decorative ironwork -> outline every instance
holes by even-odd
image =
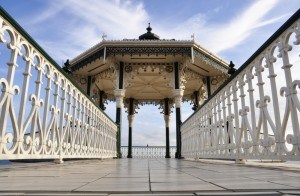
[[[81,60],[70,67],[71,71],[73,72],[97,60],[97,59],[104,58],[104,49],[99,49],[101,50],[97,51],[93,54],[87,57],[82,60]]]
[[[218,70],[226,74],[227,74],[228,70],[228,69],[225,68],[216,61],[214,60],[210,57],[209,56],[202,53],[194,49],[193,48],[193,53],[196,58],[198,58],[202,61],[213,67]]]
[[[168,103],[168,108],[167,106],[168,110],[168,111],[166,114],[165,100],[160,100],[158,104],[156,104],[160,106],[159,107],[158,109],[162,111],[159,113],[166,115],[171,115],[169,114],[173,113],[174,104],[174,100],[169,98]]]
[[[107,47],[106,50],[106,54],[108,58],[108,56],[123,55],[166,55],[179,55],[191,57],[191,48],[189,47],[141,47],[135,46],[137,47]]]
[[[138,105],[139,105],[139,101],[137,100],[133,100],[133,114],[137,114],[138,113],[137,110],[140,109]],[[129,113],[130,102],[130,98],[126,98],[124,101],[124,105],[126,110],[126,113],[130,114]]]
[[[166,152],[166,147],[164,146],[132,146],[132,158],[165,158]],[[175,146],[170,146],[170,152],[171,158],[175,158],[176,148]],[[126,146],[122,146],[121,149],[122,155],[127,155],[128,153],[128,147]]]
[[[2,52],[1,61],[7,60],[8,68],[2,70],[5,74],[0,74],[0,85],[2,89],[0,93],[0,160],[9,159],[57,159],[60,163],[66,158],[109,158],[116,157],[116,138],[117,126],[106,114],[102,112],[94,102],[68,76],[20,27],[0,8],[0,45],[6,45],[10,46]]]
[[[243,159],[260,159],[283,160],[300,160],[300,136],[299,123],[300,107],[299,94],[297,90],[300,86],[299,74],[294,74],[300,70],[295,66],[289,62],[298,62],[294,57],[299,56],[300,32],[300,10],[288,21],[239,69],[235,72],[234,76],[227,80],[196,112],[183,123],[181,127],[182,143],[182,153],[185,158],[211,158],[234,159],[238,160]],[[289,45],[292,42],[294,46]]]

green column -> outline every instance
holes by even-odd
[[[99,92],[99,107],[104,111],[106,108],[104,104],[105,100],[104,101],[105,92],[101,90]]]
[[[122,118],[121,116],[122,112],[123,99],[125,95],[125,90],[123,90],[123,86],[124,64],[123,62],[120,62],[119,67],[119,76],[118,74],[119,81],[118,88],[119,89],[115,90],[116,104],[116,123],[118,127],[117,136],[117,152],[118,158],[122,158],[121,149],[121,138]]]
[[[180,108],[182,96],[182,91],[180,88],[180,83],[179,70],[179,66],[178,62],[175,62],[174,65],[174,73],[175,89],[174,94],[175,98],[176,116],[176,152],[175,157],[179,159],[181,158],[181,134],[180,127],[182,123],[181,120],[181,108]]]
[[[134,114],[134,100],[133,98],[129,98],[128,118],[129,124],[128,142],[128,153],[127,158],[132,158],[132,125]]]
[[[166,132],[166,153],[165,158],[171,158],[170,153],[170,149],[169,134],[169,129],[170,113],[169,102],[169,98],[165,98],[164,101],[164,112],[165,116]]]

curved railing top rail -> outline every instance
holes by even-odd
[[[242,65],[239,69],[237,69],[235,73],[222,84],[206,101],[192,114],[181,124],[183,125],[202,108],[213,98],[228,84],[240,73],[254,60],[271,44],[290,26],[296,21],[300,18],[300,9],[298,9],[279,29],[259,48],[256,52],[254,52],[252,56],[244,63]]]
[[[69,76],[56,62],[37,42],[19,25],[17,21],[12,18],[4,9],[1,5],[0,7],[0,15],[16,29],[34,48],[38,51],[58,70],[82,93],[88,99],[104,114],[107,118],[111,120],[112,123],[117,124],[104,112],[103,112],[101,108],[92,100],[90,96],[88,96],[86,92],[74,81],[74,79]]]

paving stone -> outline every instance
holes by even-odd
[[[262,196],[271,196],[282,195],[281,193],[277,192],[197,192],[196,195],[202,196],[206,195],[204,196],[217,196],[215,195],[222,196],[253,196],[257,195]]]
[[[151,183],[151,190],[154,191],[189,191],[214,190],[225,190],[217,186],[213,185],[209,183],[201,182],[188,182],[180,181],[178,182],[167,182],[155,183]]]
[[[75,193],[63,192],[51,193],[53,192],[49,192],[47,193],[27,193],[24,195],[37,196],[81,196],[84,194],[82,193]],[[84,195],[87,196],[108,196],[108,194],[98,193],[86,193],[85,191]]]
[[[139,193],[135,194],[133,193],[127,194],[110,194],[110,196],[156,196],[154,195],[161,196],[187,196],[196,195],[193,193],[175,193],[171,192],[173,193],[155,193],[147,194],[143,193],[137,194]]]
[[[280,193],[294,195],[300,195],[300,190],[296,191],[286,190],[283,190],[279,191]]]

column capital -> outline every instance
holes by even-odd
[[[117,108],[122,108],[123,106],[123,99],[125,96],[125,90],[123,89],[117,89],[113,91],[115,92],[114,93],[116,100],[116,104]]]
[[[184,91],[183,89],[174,89],[173,92],[174,97],[175,101],[175,106],[176,108],[180,108],[181,106],[182,99]]]
[[[114,90],[114,94],[116,97],[120,96],[125,97],[125,89],[116,89]]]
[[[134,115],[128,115],[127,119],[128,117],[129,127],[132,127],[132,124],[134,119]]]

